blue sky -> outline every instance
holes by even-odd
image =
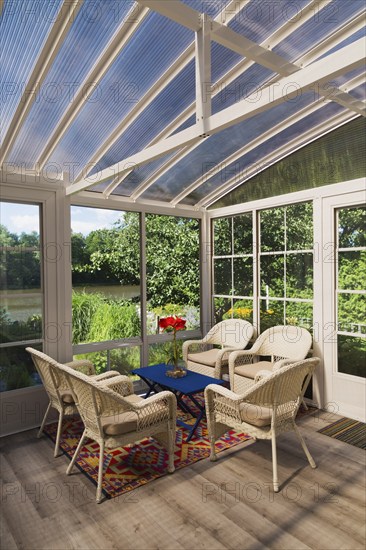
[[[22,204],[6,202],[0,202],[0,223],[6,226],[9,231],[13,233],[19,234],[23,232],[28,233],[34,231],[39,232],[39,213],[37,205],[29,204]],[[82,233],[84,236],[96,229],[111,228],[114,222],[120,219],[123,213],[118,211],[103,209],[72,206],[71,211],[72,228],[74,232]]]

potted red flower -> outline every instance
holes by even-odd
[[[170,361],[173,365],[173,369],[167,371],[166,375],[174,377],[181,377],[186,374],[186,370],[180,367],[178,363],[179,357],[177,346],[176,335],[177,331],[181,330],[185,330],[186,326],[186,320],[177,316],[168,316],[170,317],[161,318],[159,321],[159,328],[163,331],[169,332],[173,332],[173,346],[172,355]]]

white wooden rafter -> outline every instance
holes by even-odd
[[[29,112],[37,97],[37,93],[46,77],[51,66],[63,43],[78,11],[84,0],[64,0],[37,60],[25,86],[24,90],[3,141],[0,150],[0,165],[3,165],[16,140]]]
[[[241,179],[237,174],[227,182],[206,196],[195,205],[198,209],[207,208],[221,197],[230,192],[247,181],[260,172],[266,169],[306,145],[328,133],[332,130],[357,117],[356,115],[350,117],[349,113],[340,113],[303,133],[302,135],[295,138],[267,156],[260,159],[261,167],[260,171],[256,162],[252,169],[246,170],[245,178]]]
[[[195,44],[193,41],[176,59],[139,100],[138,102],[118,125],[112,131],[105,142],[98,148],[86,164],[86,166],[95,166],[100,160],[116,142],[120,137],[135,121],[141,114],[187,65],[195,58]],[[215,20],[225,19],[229,23],[241,9],[252,0],[233,0],[223,11],[218,14]],[[180,125],[178,124],[170,131],[169,129],[170,125],[163,130],[164,136],[160,137],[160,133],[149,145],[152,145],[171,134]],[[76,183],[83,178],[83,169],[76,176],[74,182]],[[182,117],[187,118],[195,112],[195,101],[192,105],[192,110],[190,114],[186,116],[183,113]]]
[[[245,146],[236,151],[228,157],[224,159],[217,165],[203,175],[178,194],[171,202],[172,205],[176,205],[187,196],[223,169],[223,166],[227,166],[235,162],[243,156],[275,135],[324,106],[324,99],[322,96],[330,91],[325,89],[323,93],[316,101],[302,109],[262,134]],[[352,96],[346,92],[356,87],[364,82],[364,76],[361,75],[349,81],[340,88],[332,88],[332,100],[336,94],[338,103],[342,104],[342,98],[344,94],[346,98],[344,106],[348,106]],[[365,110],[365,105],[361,101],[354,98],[355,105],[353,110],[364,116]]]
[[[142,8],[138,15],[134,14],[136,8],[134,5],[130,11],[130,16],[127,15],[117,29],[87,75],[86,76],[76,92],[73,100],[62,116],[55,129],[44,146],[42,151],[37,160],[36,165],[40,171],[42,170],[60,141],[88,99],[85,91],[92,83],[94,88],[98,84],[106,73],[122,50],[129,42],[150,11],[146,8]]]
[[[321,86],[331,79],[361,66],[364,60],[365,39],[359,40],[339,50],[303,69],[297,73],[297,91],[305,91],[315,85]],[[293,77],[289,76],[281,79],[276,87],[268,86],[262,89],[262,97],[254,104],[250,103],[258,97],[249,97],[213,115],[207,119],[207,127],[210,134],[216,133],[228,127],[267,109],[281,103],[286,100],[286,92],[287,86],[293,86]],[[123,160],[93,175],[93,180],[97,178],[97,182],[89,183],[87,179],[71,186],[67,189],[67,194],[72,194],[115,176],[133,162],[137,166],[158,158],[176,149],[193,143],[199,136],[196,126],[192,126],[170,137],[165,140]]]
[[[352,27],[349,23],[340,31],[333,34],[319,44],[312,50],[306,54],[306,65],[312,62],[335,45],[340,38],[344,39],[351,35],[364,25],[364,19],[363,14],[356,17],[352,22]],[[222,77],[217,82],[212,85],[212,98],[221,92],[222,88],[228,86],[246,70],[254,64],[253,60],[245,59],[239,62]],[[186,147],[178,152],[146,180],[140,184],[133,194],[138,196],[150,186],[154,184],[161,176],[186,156]],[[167,137],[179,128],[181,124],[193,115],[195,111],[195,103],[192,103],[170,123],[150,142],[148,146],[152,145]],[[279,29],[262,43],[262,46],[269,44],[274,47],[300,26],[300,19],[294,21],[288,22]],[[326,6],[331,0],[326,0],[318,3],[317,0],[312,0],[308,6],[302,10],[301,17],[301,25],[314,15],[314,9],[320,10]],[[353,99],[350,95],[348,105],[345,104],[347,97],[338,95],[337,99],[342,105],[350,107],[354,103]],[[301,67],[306,66],[302,56],[295,63]],[[190,151],[193,151],[200,143],[190,145]],[[276,82],[279,77],[277,76],[271,81]],[[325,95],[329,95],[329,90],[327,90]]]

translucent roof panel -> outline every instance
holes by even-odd
[[[191,8],[200,13],[205,13],[213,18],[219,13],[223,11],[223,9],[225,14],[225,9],[227,5],[232,1],[230,0],[182,0],[182,3],[186,4]]]
[[[330,4],[326,5],[323,9],[319,10],[319,6],[315,3],[314,10],[314,16],[309,19],[292,34],[273,49],[274,52],[288,60],[292,61],[297,59],[327,37],[332,35],[334,31],[340,28],[347,22],[357,15],[363,12],[365,5],[364,0],[333,0]]]
[[[296,0],[296,3],[292,0],[277,0],[274,2],[251,0],[239,13],[229,26],[236,32],[255,42],[261,43],[271,34],[288,22],[299,17],[301,11],[309,2],[309,0]]]
[[[98,168],[102,169],[139,151],[144,148],[165,129],[167,125],[171,122],[187,107],[195,101],[195,72],[194,61],[191,61],[179,74],[151,103],[114,144],[98,163]]]
[[[84,2],[77,14],[73,23],[47,76],[40,89],[39,97],[33,105],[28,117],[19,134],[9,158],[10,162],[21,163],[25,158],[30,168],[34,165],[43,148],[44,144],[51,135],[66,109],[73,100],[77,91],[99,56],[117,28],[124,19],[132,4],[131,2],[122,3],[119,10],[113,9],[111,3],[99,0],[92,5]],[[34,139],[28,139],[31,132]],[[88,93],[87,86],[84,94]],[[83,62],[79,63],[82,57]]]
[[[190,184],[198,179],[207,171],[222,162],[226,161],[227,157],[245,146],[250,144],[252,140],[260,136],[271,127],[283,121],[289,116],[310,104],[314,101],[314,92],[300,95],[295,101],[285,102],[276,107],[259,114],[208,138],[191,153],[179,162],[175,166],[144,193],[144,198],[154,199],[164,188],[164,193],[167,198],[172,199],[181,191]]]
[[[153,12],[151,12],[135,33],[98,86],[95,93],[85,105],[75,120],[50,159],[50,162],[62,164],[66,156],[71,162],[79,162],[81,166],[85,165],[117,124],[130,110],[149,89],[156,80],[186,47],[192,41],[193,33],[185,28]]]
[[[357,99],[364,101],[365,101],[366,93],[366,83],[364,82],[359,86],[354,89],[349,91],[349,94]]]
[[[24,0],[17,2],[10,0],[5,0],[0,21],[0,56],[1,78],[1,139],[5,135],[35,63],[62,4],[62,0],[57,0],[50,2],[39,2],[39,0]]]
[[[227,165],[223,170],[185,198],[182,202],[185,204],[193,204],[205,198],[207,195],[226,183],[234,176],[233,188],[240,183],[250,174],[250,170],[254,170],[254,174],[263,169],[271,162],[276,161],[276,152],[283,146],[296,140],[296,148],[308,142],[306,138],[301,143],[301,138],[306,132],[337,115],[347,110],[335,103],[329,103],[323,107],[307,117],[274,136],[236,161],[235,165]]]

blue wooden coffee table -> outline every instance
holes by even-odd
[[[135,369],[131,372],[139,376],[147,385],[149,389],[145,397],[146,398],[153,392],[168,390],[173,392],[176,396],[179,407],[185,412],[197,419],[192,427],[180,421],[186,427],[190,427],[190,432],[185,442],[189,442],[205,414],[205,407],[195,398],[195,394],[203,391],[210,384],[222,384],[226,383],[222,380],[207,376],[188,370],[187,375],[181,378],[173,378],[166,376],[167,365],[163,363],[161,364]],[[182,400],[185,395],[197,408],[199,413],[194,412],[186,401]]]

